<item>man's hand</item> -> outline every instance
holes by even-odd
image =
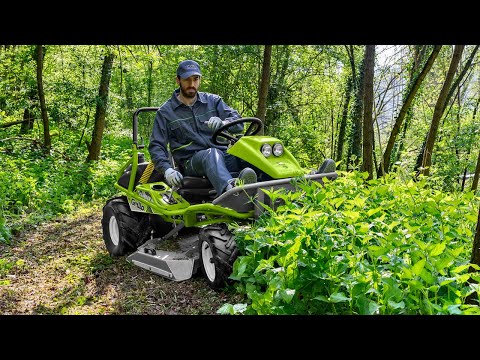
[[[211,117],[208,121],[207,123],[208,127],[212,129],[214,132],[224,125],[224,121],[223,121],[218,117]]]
[[[179,172],[175,170],[172,168],[168,168],[165,172],[165,176],[166,180],[170,186],[179,186],[181,183],[183,179],[183,175]]]

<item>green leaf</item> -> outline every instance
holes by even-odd
[[[357,232],[360,234],[364,234],[368,232],[370,228],[371,225],[367,223],[363,222],[359,224],[358,223],[357,226]],[[358,226],[359,225],[359,228]]]
[[[478,216],[476,215],[470,214],[466,214],[465,216],[467,220],[472,221],[470,222],[476,223],[478,218]]]
[[[440,271],[444,269],[448,268],[449,264],[453,261],[453,258],[450,256],[442,256],[444,257],[432,259],[434,263],[436,271]]]
[[[465,265],[461,265],[456,267],[450,270],[452,271],[452,272],[457,274],[469,268],[470,266],[470,264],[463,264]]]
[[[277,292],[279,292],[279,297],[280,295],[281,299],[287,303],[290,303],[295,293],[295,290],[293,289],[281,289]]]
[[[376,207],[378,208],[371,209],[367,211],[367,216],[369,217],[383,210],[383,208],[381,207]]]
[[[425,268],[423,268],[423,270],[420,275],[421,278],[429,285],[431,285],[435,283],[436,279],[431,273],[430,271]]]
[[[351,224],[355,222],[360,217],[360,213],[355,211],[352,211],[346,210],[342,213],[346,216],[346,220],[351,220],[351,222],[347,221],[347,223]]]
[[[378,257],[388,252],[388,249],[385,247],[374,245],[372,245],[367,247],[368,251],[375,257]]]
[[[388,226],[388,228],[391,232],[392,230],[392,229],[398,225],[402,224],[398,221],[392,221]]]
[[[349,301],[351,300],[349,297],[345,296],[343,292],[338,292],[340,293],[333,293],[329,298],[330,302],[336,303]]]
[[[323,295],[319,295],[313,298],[313,299],[328,303],[329,301],[327,297]]]
[[[243,313],[244,313],[247,308],[248,307],[246,303],[241,303],[239,304],[235,304],[233,307],[234,314]]]
[[[216,313],[224,315],[232,315],[235,313],[233,305],[228,303],[226,303],[220,307],[216,312]]]
[[[315,199],[319,204],[326,196],[327,195],[323,192],[319,192],[315,195]]]
[[[415,275],[419,276],[422,272],[424,268],[426,261],[425,257],[412,266],[412,271],[413,271]]]
[[[388,306],[394,309],[403,309],[405,308],[405,304],[404,301],[397,302],[391,301],[393,300],[388,300]]]
[[[253,273],[255,274],[260,272],[264,270],[265,269],[269,269],[273,268],[273,267],[270,260],[265,259],[261,259],[258,266],[257,267],[254,271]],[[243,271],[245,270],[244,268]]]
[[[449,251],[452,255],[452,256],[456,258],[457,257],[461,255],[464,251],[464,247],[462,246],[457,247],[452,249],[449,249]]]
[[[446,308],[448,308],[448,313],[451,315],[460,315],[464,313],[459,309],[461,305],[460,304],[456,304],[454,305],[450,305]]]
[[[440,243],[435,245],[434,245],[432,249],[430,251],[430,256],[437,256],[441,254],[442,254],[446,247],[446,244],[444,243]]]

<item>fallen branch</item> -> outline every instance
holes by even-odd
[[[25,119],[27,120],[22,120],[10,122],[5,123],[1,124],[0,123],[0,128],[5,128],[18,124],[25,123],[29,121],[29,119]]]

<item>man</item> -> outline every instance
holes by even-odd
[[[178,66],[176,74],[176,82],[178,87],[167,101],[157,111],[150,140],[148,149],[156,170],[163,173],[168,184],[177,187],[181,185],[184,176],[207,176],[218,195],[236,186],[236,179],[232,177],[231,172],[240,172],[238,177],[244,184],[257,182],[257,173],[244,161],[226,153],[227,147],[213,144],[211,137],[214,131],[231,121],[241,118],[238,112],[227,105],[220,96],[213,94],[199,91],[202,74],[198,62],[191,60],[183,60]],[[238,124],[231,127],[229,131],[235,133],[243,131],[243,124]],[[168,145],[175,163],[171,163],[168,152]],[[176,171],[174,164],[178,167]]]

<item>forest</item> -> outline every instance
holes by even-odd
[[[195,59],[202,67],[201,91],[217,94],[244,117],[256,117],[262,120],[265,134],[280,138],[304,169],[317,169],[325,158],[335,159],[339,177],[321,189],[305,186],[300,193],[283,194],[285,204],[249,227],[237,227],[236,240],[243,253],[235,262],[232,287],[225,294],[215,294],[214,306],[194,305],[185,313],[254,314],[480,314],[478,286],[480,263],[480,195],[478,188],[480,173],[480,56],[476,45],[216,45],[0,45],[0,313],[78,314],[83,313],[149,313],[148,306],[125,301],[119,307],[113,299],[98,312],[91,307],[102,297],[90,287],[96,276],[118,265],[101,246],[92,247],[75,234],[89,251],[84,255],[70,254],[70,260],[54,263],[55,255],[43,253],[44,260],[25,254],[35,231],[45,225],[60,224],[71,216],[99,214],[106,200],[118,194],[113,182],[132,147],[132,114],[137,108],[162,106],[176,88],[175,73],[180,60]],[[34,309],[17,310],[13,304],[20,298],[20,280],[34,275],[30,269],[48,262],[66,281],[48,300],[37,299]],[[138,134],[147,145],[153,122],[146,120]],[[121,267],[122,275],[128,277],[129,268]],[[101,236],[88,240],[102,244]],[[154,313],[168,313],[166,306]]]

